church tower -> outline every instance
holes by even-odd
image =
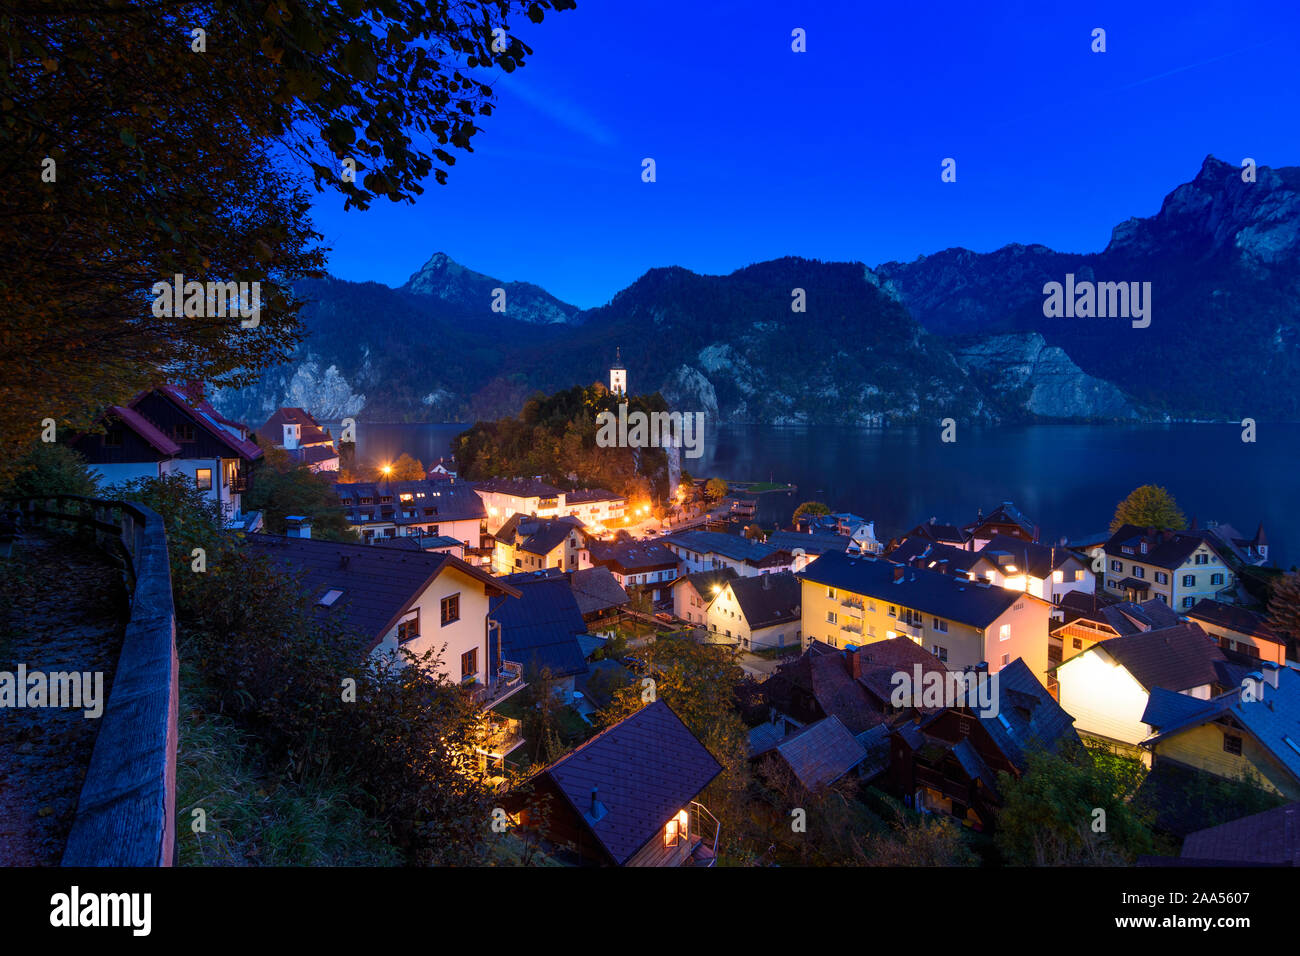
[[[611,393],[625,397],[627,393],[627,373],[621,361],[621,349],[616,348],[616,356],[615,363],[611,366],[609,379],[610,383],[609,389]]]

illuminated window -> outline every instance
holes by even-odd
[[[196,477],[197,489],[201,491],[212,490],[212,469],[196,469]]]
[[[1011,635],[1011,626],[1008,624],[1001,624],[999,632],[999,641],[1005,641],[1009,639]]]

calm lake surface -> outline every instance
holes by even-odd
[[[1008,499],[1041,528],[1041,539],[1074,538],[1105,530],[1117,503],[1139,484],[1152,483],[1168,487],[1190,519],[1230,523],[1249,538],[1262,519],[1274,558],[1284,568],[1300,562],[1300,425],[1260,424],[1255,444],[1243,443],[1239,425],[1176,424],[1129,426],[1032,425],[960,430],[955,443],[941,443],[938,427],[871,429],[837,426],[725,426],[707,431],[703,457],[683,460],[683,467],[696,476],[717,476],[734,480],[793,482],[796,493],[759,495],[759,521],[786,524],[795,505],[812,498],[875,521],[878,535],[891,536],[931,517],[963,524]],[[391,459],[404,451],[428,463],[449,453],[449,443],[465,425],[362,425],[358,425],[358,454],[364,459]]]

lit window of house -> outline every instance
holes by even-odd
[[[999,641],[1005,641],[1009,639],[1011,635],[1011,628],[1010,624],[1001,624],[999,632]]]
[[[196,481],[198,490],[203,491],[212,489],[212,469],[196,469]]]

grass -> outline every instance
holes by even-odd
[[[177,841],[180,866],[382,866],[403,864],[402,854],[388,843],[384,829],[351,802],[351,787],[328,777],[297,783],[267,771],[259,740],[240,729],[231,718],[201,711],[201,678],[181,656],[181,694],[177,767]]]

